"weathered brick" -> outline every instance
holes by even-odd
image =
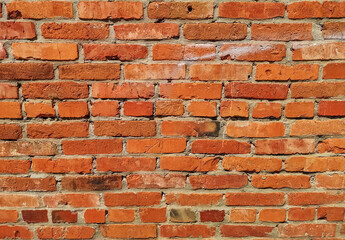
[[[224,237],[245,237],[249,236],[262,237],[269,236],[272,232],[274,229],[274,227],[266,226],[258,226],[238,225],[223,225],[220,227],[221,235]]]
[[[0,223],[14,222],[15,224],[18,220],[18,212],[15,210],[0,210]]]
[[[194,225],[162,225],[160,228],[160,233],[162,237],[167,237],[171,238],[175,237],[184,238],[192,238],[201,237],[206,238],[214,236],[217,228],[205,225],[196,224]]]
[[[109,98],[120,99],[127,98],[131,99],[140,98],[149,98],[153,97],[154,93],[154,85],[151,83],[124,83],[120,84],[112,83],[94,83],[96,84],[92,84],[92,94],[94,98]]]
[[[245,172],[259,172],[263,171],[276,172],[281,170],[282,166],[282,159],[276,158],[272,158],[252,157],[224,157],[223,160],[223,169],[231,171],[235,170],[240,172],[244,171]]]
[[[116,238],[123,238],[127,239],[134,238],[154,238],[157,236],[156,229],[156,225],[151,224],[141,225],[117,224],[115,225],[102,225],[101,228],[102,235],[105,237]]]
[[[162,189],[169,188],[184,188],[186,184],[186,177],[185,175],[175,174],[169,174],[165,175],[155,174],[145,175],[137,174],[133,174],[128,176],[127,175],[127,180],[128,188],[139,188],[137,189],[154,188]]]
[[[43,80],[52,79],[54,76],[53,69],[53,65],[50,63],[1,63],[0,66],[0,80]]]
[[[127,172],[148,171],[154,171],[156,167],[156,159],[154,158],[145,158],[123,157],[113,157],[111,158],[97,158],[97,171],[101,171],[105,172],[109,171],[116,172]]]
[[[288,118],[313,118],[314,116],[314,103],[312,102],[290,102],[286,104],[285,109],[285,116]]]
[[[253,118],[280,118],[281,116],[281,111],[282,107],[281,103],[269,102],[258,102],[254,108],[253,106],[252,114]]]
[[[217,170],[218,162],[219,162],[219,158],[215,157],[208,157],[202,158],[187,156],[180,156],[176,157],[172,156],[162,156],[160,159],[160,168],[163,169],[172,171],[176,171],[205,172],[215,170]]]
[[[17,85],[8,83],[0,83],[0,99],[17,99],[18,97],[18,89]]]
[[[189,105],[187,109],[190,115],[200,117],[216,117],[217,115],[217,106],[216,102],[212,101],[211,102],[205,101],[192,101]]]
[[[261,209],[259,215],[259,220],[265,222],[285,222],[286,216],[286,210],[284,209]]]
[[[119,79],[121,70],[119,64],[100,64],[87,63],[83,64],[77,64],[65,65],[59,66],[59,75],[60,79],[65,80],[114,80]]]
[[[159,88],[160,96],[164,98],[177,99],[220,99],[222,94],[222,84],[196,83],[167,83],[165,84],[160,84]]]
[[[319,142],[318,147],[318,152],[321,153],[329,152],[338,153],[345,153],[345,143],[344,139],[340,138],[329,138]]]
[[[0,22],[0,39],[14,40],[15,39],[33,39],[36,37],[35,26],[33,22]]]
[[[245,209],[235,208],[230,210],[230,222],[243,223],[255,222],[257,213],[257,210],[255,209]]]
[[[292,80],[290,81],[299,80],[317,80],[319,73],[319,64],[299,64],[293,65],[271,64],[258,64],[256,68],[256,80],[283,81]]]
[[[84,218],[86,223],[105,223],[106,217],[106,211],[103,209],[86,209],[84,213]]]
[[[88,116],[89,114],[89,112],[87,102],[61,102],[59,103],[58,104],[58,109],[60,118],[84,118]]]
[[[24,105],[25,110],[28,118],[43,118],[54,117],[56,116],[55,111],[55,110],[53,107],[52,102],[46,102],[48,103],[42,102],[37,103],[35,102],[25,102]]]
[[[242,142],[234,140],[226,140],[206,139],[199,139],[193,141],[191,147],[191,152],[194,153],[218,154],[242,154],[249,153],[250,151],[250,143],[246,142]]]
[[[220,111],[220,116],[223,117],[241,117],[248,118],[249,116],[249,106],[247,102],[237,101],[223,101],[221,102]]]
[[[190,194],[182,193],[168,193],[166,196],[166,203],[169,205],[175,204],[183,206],[188,206],[209,205],[217,205],[222,198],[223,198],[223,194],[219,193],[188,193]]]
[[[216,136],[218,135],[219,127],[217,123],[216,122],[204,121],[163,121],[161,124],[161,135],[174,136]]]
[[[99,60],[103,61],[108,60],[112,60],[129,61],[139,59],[143,59],[147,57],[148,53],[147,47],[142,45],[128,44],[83,44],[85,60]],[[106,3],[116,3],[114,2],[103,2]],[[93,2],[87,2],[92,3]],[[116,2],[119,3],[121,2]]]
[[[30,207],[34,208],[39,206],[39,197],[36,195],[26,195],[20,194],[13,195],[5,194],[1,194],[0,197],[0,206],[3,207]]]
[[[92,102],[91,111],[92,116],[97,117],[113,117],[119,114],[119,103],[116,101],[94,101],[96,102]]]
[[[285,127],[283,123],[281,122],[253,122],[238,121],[234,122],[229,122],[226,127],[226,134],[230,137],[237,137],[262,138],[267,137],[271,138],[275,137],[284,136],[285,132]]]
[[[300,2],[296,2],[292,3],[287,6],[288,18],[293,19],[316,18],[340,18],[345,16],[345,6],[343,2],[329,1],[323,1],[322,3],[315,1],[302,1]]]
[[[110,222],[133,222],[135,219],[135,210],[133,209],[109,209],[108,212],[108,218]]]
[[[161,138],[159,139],[153,138],[149,139],[128,139],[127,142],[127,151],[130,153],[179,153],[184,151],[186,147],[186,139],[184,138]]]
[[[0,156],[13,156],[34,155],[55,155],[56,153],[56,146],[54,143],[47,141],[12,141],[6,142],[2,141],[4,142],[0,142]]]
[[[104,196],[104,203],[105,205],[110,207],[117,206],[146,206],[159,205],[161,202],[162,196],[160,192],[139,192],[137,193],[128,192],[124,193],[105,193]]]
[[[39,123],[35,124],[27,124],[27,134],[29,138],[35,138],[33,139],[44,138],[58,138],[81,137],[87,137],[89,134],[89,123],[85,122],[53,122],[55,123],[47,124],[43,124]]]
[[[293,136],[308,136],[329,135],[341,135],[345,134],[345,124],[343,120],[334,119],[334,120],[319,121],[317,120],[298,120],[295,122],[291,124],[290,135]],[[331,128],[329,127],[332,126]]]
[[[0,177],[0,189],[3,191],[44,191],[42,192],[51,191],[55,191],[56,189],[56,181],[54,177],[38,178],[16,177]]]
[[[312,44],[298,43],[294,43],[292,47],[292,60],[328,60],[345,59],[345,54],[343,53],[345,49],[345,43],[341,42],[325,43],[321,42],[317,42]]]
[[[172,23],[139,23],[135,24],[128,24],[116,25],[114,26],[115,34],[115,38],[122,40],[136,40],[141,39],[150,40],[169,39],[174,38],[179,36],[179,31],[178,24]]]
[[[0,238],[4,239],[7,238],[13,239],[17,238],[26,239],[32,239],[33,237],[34,236],[32,231],[30,231],[28,227],[24,226],[13,226],[1,225],[0,228]]]
[[[33,158],[32,161],[32,170],[36,172],[55,173],[90,173],[92,168],[92,158],[59,158],[55,160],[44,158]]]
[[[100,136],[147,136],[145,137],[151,136],[155,136],[156,134],[156,122],[154,121],[128,121],[119,120],[115,121],[95,121],[94,124],[94,131],[95,135]]]
[[[226,205],[235,206],[262,206],[279,205],[283,205],[285,201],[284,199],[285,195],[284,193],[280,192],[277,192],[273,193],[228,193],[225,195],[226,201]]]
[[[300,189],[307,188],[311,188],[310,178],[309,176],[301,175],[253,175],[251,181],[252,186],[256,188],[271,188],[275,189],[288,188],[295,188]]]
[[[327,98],[340,96],[344,96],[345,88],[345,82],[323,82],[317,83],[310,82],[306,83],[292,83],[290,88],[291,94],[291,98]]]
[[[237,188],[241,188],[247,185],[248,181],[248,177],[245,175],[200,175],[196,176],[189,176],[189,180],[191,185],[194,189],[222,189]]]
[[[168,101],[170,100],[161,101],[157,100],[155,103],[155,115],[158,116],[179,116],[183,115],[184,111],[184,106],[182,101],[173,101],[175,100]]]
[[[90,193],[81,194],[79,193],[74,194],[68,193],[70,194],[59,194],[45,195],[43,198],[43,202],[44,206],[51,208],[55,208],[59,206],[69,205],[73,208],[84,208],[95,207],[99,206],[100,202],[100,198],[98,194]]]
[[[314,219],[315,215],[315,208],[311,207],[304,208],[292,207],[294,208],[289,208],[288,213],[288,220],[295,221],[310,221]]]
[[[330,204],[334,204],[343,202],[345,198],[345,194],[343,193],[339,193],[319,192],[291,192],[293,193],[288,193],[288,204],[291,205],[317,205]]]
[[[0,139],[5,140],[14,140],[22,138],[22,130],[21,126],[20,126],[16,124],[0,124]]]
[[[326,22],[323,24],[322,31],[322,35],[324,39],[337,39],[341,40],[345,38],[344,37],[343,33],[345,30],[345,23],[341,22]]]
[[[190,71],[191,79],[194,80],[207,80],[205,81],[214,80],[247,80],[250,75],[252,71],[252,67],[251,65],[237,64],[201,64],[199,65],[191,65],[190,67]]]
[[[69,155],[75,155],[96,154],[109,154],[118,153],[122,152],[122,139],[97,139],[93,140],[80,140],[70,141],[66,140],[62,141],[62,146],[64,154]]]
[[[315,140],[313,139],[301,139],[291,138],[289,139],[261,140],[257,140],[255,143],[255,153],[258,154],[272,154],[270,155],[283,154],[287,155],[290,154],[298,154],[296,153],[303,154],[314,153],[315,145]]]
[[[28,160],[2,160],[1,158],[0,163],[0,173],[8,173],[13,174],[22,173],[26,173],[29,171],[31,164],[32,163]]]
[[[312,224],[306,223],[308,224],[303,224],[295,225],[291,224],[285,225],[280,225],[278,229],[279,233],[279,236],[284,237],[300,237],[304,236],[317,237],[333,237],[335,236],[336,228],[336,224]]]
[[[69,210],[53,210],[51,214],[52,214],[52,222],[55,223],[73,223],[77,222],[78,213],[77,212],[73,212]]]
[[[165,80],[180,79],[184,79],[185,77],[186,72],[185,68],[186,68],[184,64],[127,64],[124,69],[125,73],[125,79],[132,80]]]
[[[146,223],[155,223],[166,222],[167,219],[166,214],[166,208],[144,208],[139,210],[139,214],[141,222]]]
[[[73,191],[100,191],[116,189],[121,189],[122,185],[122,177],[118,175],[108,175],[104,176],[88,176],[66,177],[62,177],[61,182],[61,186],[62,190]]]
[[[246,24],[240,23],[188,23],[184,25],[183,32],[185,38],[189,40],[240,40],[244,39],[247,35],[247,28]]]

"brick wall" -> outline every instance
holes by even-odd
[[[345,237],[344,211],[345,165],[345,100],[345,1],[235,1],[222,0],[157,2],[153,1],[21,1],[3,0],[0,6],[0,238],[42,239],[167,238],[201,238],[214,239],[233,238],[260,239],[267,238],[340,239]]]

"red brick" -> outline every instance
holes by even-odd
[[[52,222],[55,223],[75,223],[77,222],[78,214],[77,212],[73,212],[69,210],[53,210],[51,214],[52,214]]]
[[[88,92],[88,88],[87,84],[83,83],[69,82],[40,82],[36,83],[26,83],[22,84],[22,90],[24,98],[39,99],[74,99],[87,98],[89,93]]]
[[[282,225],[278,226],[279,236],[284,237],[302,237],[306,236],[313,237],[334,237],[336,232],[336,224],[304,224],[294,225],[291,224],[287,225]]]
[[[1,194],[0,197],[0,206],[3,207],[26,207],[26,208],[30,207],[34,208],[39,206],[39,197],[36,195],[20,195],[16,194],[16,195]]]
[[[289,208],[288,213],[288,220],[293,221],[309,221],[314,220],[315,214],[315,208],[311,207],[305,208],[300,208],[294,207],[296,208]]]
[[[343,193],[338,193],[318,192],[291,192],[293,193],[288,193],[288,204],[291,205],[317,205],[330,204],[334,204],[343,202],[345,198],[345,194]]]
[[[255,80],[283,81],[292,80],[290,81],[301,80],[317,80],[319,73],[319,64],[299,64],[293,65],[271,64],[258,64],[256,68],[256,73]]]
[[[220,99],[222,94],[222,84],[196,83],[167,83],[165,84],[160,84],[159,88],[160,96],[164,98],[177,99]]]
[[[0,99],[18,99],[18,89],[17,85],[13,84],[5,83],[0,83]]]
[[[71,2],[63,1],[42,1],[36,2],[18,1],[14,1],[6,4],[7,14],[9,19],[17,19],[24,18],[33,19],[56,18],[73,18],[73,10]]]
[[[134,193],[130,192],[126,192],[124,193],[105,193],[104,196],[104,202],[105,206],[111,207],[118,206],[146,206],[159,205],[161,202],[162,196],[160,192],[142,192]]]
[[[205,101],[199,102],[201,101],[192,101],[189,105],[187,109],[190,115],[200,117],[216,117],[217,115],[217,106],[216,102],[212,101],[212,102]]]
[[[90,239],[94,236],[95,232],[95,229],[91,227],[83,226],[69,226],[68,228],[67,226],[64,235],[64,237],[67,239]]]
[[[101,228],[102,235],[105,237],[116,238],[128,239],[133,238],[156,238],[157,236],[156,229],[156,225],[151,224],[143,225],[133,225],[125,224],[119,225],[121,224],[118,224],[114,225],[102,225]]]
[[[319,121],[317,120],[298,120],[291,124],[290,135],[293,136],[301,136],[301,135],[305,136],[326,135],[340,135],[345,134],[345,124],[343,120],[334,119],[334,120]],[[329,127],[332,126],[332,128]]]
[[[162,225],[160,228],[160,235],[163,237],[167,237],[172,238],[176,237],[183,238],[195,238],[199,237],[206,238],[214,236],[216,232],[216,228],[205,225],[195,224],[197,225]]]
[[[152,49],[153,60],[181,60],[183,59],[184,47],[182,44],[155,44]]]
[[[214,6],[213,2],[151,2],[148,7],[148,14],[149,18],[154,19],[204,19],[213,18],[213,10]]]
[[[189,180],[191,185],[193,189],[222,189],[237,188],[241,188],[247,185],[248,181],[248,177],[245,175],[197,175],[189,176]]]
[[[342,70],[344,68],[344,64],[342,63],[330,63],[326,65],[325,65],[323,69],[323,79],[345,79],[345,76]]]
[[[163,121],[161,124],[161,134],[167,136],[197,136],[195,137],[202,136],[216,136],[218,135],[219,127],[217,123],[216,122],[204,121]]]
[[[96,154],[109,154],[118,153],[122,152],[122,139],[97,139],[93,140],[82,140],[68,141],[66,140],[62,141],[62,146],[64,154],[69,155],[75,155]]]
[[[154,96],[154,87],[153,83],[136,83],[132,82],[134,83],[124,83],[120,84],[112,83],[98,83],[92,84],[92,94],[94,98],[114,98],[121,99],[126,98],[130,99],[137,98],[150,98]]]
[[[135,219],[135,210],[133,209],[109,209],[108,212],[108,218],[110,222],[133,222]]]
[[[317,83],[310,82],[306,83],[292,83],[290,88],[291,94],[291,98],[328,98],[333,97],[344,96],[345,88],[345,82],[321,82]]]
[[[220,112],[220,116],[223,117],[241,117],[248,118],[249,114],[249,107],[247,102],[235,101],[222,101],[221,103]]]
[[[55,191],[56,189],[56,181],[54,177],[39,178],[17,177],[0,177],[0,189],[3,191]]]
[[[147,47],[142,45],[128,44],[83,44],[85,60],[99,60],[103,61],[108,60],[112,60],[129,61],[139,59],[143,59],[147,57],[148,53]],[[86,3],[91,4],[94,2],[83,2]],[[114,2],[103,2],[105,3],[109,3],[113,4]],[[120,1],[115,3],[121,3]],[[97,2],[100,3],[102,2]]]
[[[11,222],[16,223],[18,220],[18,212],[15,210],[0,210],[0,223],[4,223]]]
[[[29,171],[31,164],[32,163],[28,160],[5,160],[1,159],[0,162],[0,173],[8,173],[13,174],[22,173],[26,173]]]
[[[30,223],[35,223],[48,222],[48,211],[46,210],[22,210],[22,217],[25,222]]]
[[[42,36],[47,39],[57,39],[90,40],[107,39],[109,36],[109,25],[102,23],[89,23],[80,22],[76,23],[43,23],[41,27]]]
[[[63,237],[63,234],[65,230],[64,227],[38,227],[36,231],[39,239],[58,239]]]
[[[313,40],[312,29],[312,23],[279,23],[277,24],[252,24],[251,28],[251,32],[252,40],[276,41],[294,41],[309,40]]]
[[[43,80],[52,79],[54,76],[53,69],[53,65],[50,63],[1,63],[0,66],[0,80]]]
[[[59,75],[60,79],[65,80],[115,80],[120,78],[120,72],[121,72],[119,64],[100,64],[86,63],[84,64],[79,64],[63,65],[59,66]]]
[[[229,170],[231,171],[235,170],[241,172],[258,172],[262,171],[275,172],[280,171],[282,167],[282,159],[274,158],[269,158],[249,157],[224,157],[223,160],[223,167],[225,170]]]
[[[77,44],[71,43],[12,43],[12,53],[16,59],[22,59],[26,60],[30,59],[49,60],[76,60],[78,57],[78,51]]]
[[[345,51],[345,43],[339,42],[335,42],[331,43],[312,43],[314,44],[297,43],[293,44],[292,49],[292,60],[328,60],[345,59],[345,54],[342,52]]]
[[[88,193],[84,194],[61,194],[45,195],[43,198],[43,202],[44,206],[51,208],[55,208],[62,205],[68,205],[74,208],[96,207],[100,205],[100,199],[99,195],[91,193]]]
[[[166,204],[170,205],[175,204],[183,206],[188,206],[209,205],[217,205],[222,198],[223,198],[223,194],[221,193],[192,193],[188,194],[182,193],[168,193],[166,196]]]
[[[166,208],[145,208],[139,210],[139,214],[141,222],[146,223],[157,223],[166,222],[167,219],[166,214]]]
[[[345,109],[344,111],[345,105],[345,101],[321,101],[319,102],[318,115],[321,116],[345,116]]]
[[[327,1],[325,1],[321,3],[316,1],[312,1],[308,2],[303,1],[301,2],[295,2],[291,4],[289,4],[287,8],[288,14],[288,18],[293,19],[316,18],[341,18],[345,16],[345,6],[343,2]]]
[[[184,37],[189,40],[213,40],[211,41],[218,40],[242,40],[246,38],[247,34],[247,28],[246,24],[240,23],[188,23],[184,25],[183,32]]]
[[[284,209],[261,209],[259,215],[259,220],[265,222],[285,222],[286,216],[286,210]]]
[[[203,222],[220,222],[224,221],[225,213],[225,211],[217,210],[202,210],[204,211],[200,211],[200,221]]]
[[[22,130],[21,126],[20,126],[16,124],[0,124],[0,139],[7,140],[14,140],[22,138]]]
[[[160,168],[165,170],[176,171],[204,172],[217,170],[218,166],[219,158],[215,157],[209,157],[201,158],[189,156],[163,156],[161,157],[160,158]]]
[[[123,107],[125,116],[152,116],[153,114],[153,102],[143,102],[145,101],[139,102],[130,102],[126,101],[128,102],[124,102]]]
[[[133,1],[133,2],[128,1],[118,2],[99,2],[101,1],[93,2],[82,1],[78,3],[78,15],[80,19],[95,19],[99,20],[118,19],[127,19],[125,20],[134,19],[139,19],[143,18],[143,6],[142,2],[137,2]]]
[[[163,189],[168,188],[184,188],[186,184],[186,177],[185,175],[173,174],[162,175],[158,174],[142,175],[138,174],[134,174],[127,176],[127,180],[128,188],[140,188],[138,189],[153,188]]]
[[[35,26],[33,22],[0,22],[0,38],[1,40],[5,39],[9,40],[22,39],[33,39],[36,37]]]
[[[54,143],[47,141],[10,141],[6,142],[0,142],[0,156],[9,156],[38,155],[55,155],[56,153],[56,146]]]
[[[197,153],[218,154],[240,154],[249,153],[250,151],[250,143],[245,142],[241,142],[234,140],[228,140],[204,139],[200,139],[198,140],[194,140],[191,145],[192,149],[192,153]]]
[[[65,158],[59,158],[55,160],[43,158],[33,158],[32,161],[32,170],[36,172],[55,173],[91,173],[92,165],[92,158],[73,158],[69,159]]]
[[[301,175],[282,175],[278,174],[280,175],[253,175],[251,181],[252,186],[256,188],[271,188],[275,189],[288,188],[294,188],[298,189],[311,188],[310,177],[311,176]]]
[[[62,118],[84,118],[88,116],[89,114],[87,102],[60,102],[59,104],[58,102],[59,116]]]
[[[292,138],[290,139],[286,139],[264,140],[257,140],[255,143],[255,153],[258,154],[286,154],[284,155],[293,154],[298,154],[296,153],[303,154],[314,153],[315,145],[315,140],[313,139],[296,139]]]
[[[138,23],[136,24],[129,24],[115,25],[114,27],[115,33],[115,37],[120,40],[140,40],[138,39],[148,40],[171,39],[179,36],[179,29],[178,24],[172,23]]]
[[[106,211],[102,209],[86,209],[84,215],[85,223],[105,223],[105,219]]]
[[[341,189],[345,188],[345,175],[334,174],[332,175],[321,175],[319,174],[315,176],[315,179],[316,187],[324,188],[329,189]]]
[[[184,49],[183,58],[184,60],[197,61],[203,61],[214,60],[216,57],[216,48],[214,45],[210,44],[187,44],[189,45],[185,45]]]
[[[208,80],[206,81],[215,80],[247,80],[250,75],[252,71],[252,67],[251,65],[237,64],[200,64],[198,65],[191,65],[190,67],[190,71],[191,79],[194,80]]]
[[[109,171],[116,172],[127,172],[148,171],[154,171],[156,167],[156,159],[154,158],[144,158],[122,157],[113,157],[111,158],[97,158],[97,171],[101,171],[105,172]]]
[[[285,171],[289,171],[289,172],[293,171],[300,172],[298,171],[307,172],[315,172],[336,171],[344,171],[345,163],[345,158],[343,157],[303,157],[297,156],[299,157],[291,157],[286,159],[284,163],[285,167]]]
[[[156,109],[155,107],[155,115],[158,116],[179,116],[183,115],[184,111],[184,106],[182,101],[159,101],[159,100],[155,102]]]
[[[4,47],[3,43],[0,43],[0,59],[4,59],[7,58],[7,53],[5,48]]]
[[[134,80],[157,80],[162,79],[160,80],[180,79],[184,79],[185,77],[186,72],[186,68],[184,64],[127,64],[124,69],[125,73],[125,79]]]
[[[289,102],[291,103],[287,103],[285,107],[285,116],[288,118],[313,118],[314,116],[314,103],[312,102]]]
[[[52,102],[48,103],[40,102],[41,103],[31,102],[25,102],[24,105],[25,110],[28,118],[36,118],[55,117],[55,110],[53,107]]]
[[[321,153],[329,152],[338,153],[345,153],[345,143],[344,139],[338,138],[329,138],[319,142],[318,147],[318,152]]]
[[[156,134],[156,122],[154,121],[124,121],[118,120],[116,121],[95,121],[94,124],[94,131],[95,135],[100,136],[155,136]]]
[[[322,35],[324,39],[344,39],[344,37],[342,33],[345,31],[345,23],[341,22],[325,22],[322,27]]]
[[[24,226],[13,226],[1,225],[0,228],[0,238],[4,239],[7,238],[14,239],[18,238],[25,239],[32,239],[34,235],[33,236],[33,232],[28,229],[28,227]]]
[[[344,219],[345,208],[341,207],[319,207],[317,211],[317,219],[325,219],[328,221],[343,221]]]
[[[252,114],[253,118],[280,118],[281,116],[281,111],[282,107],[281,103],[269,102],[258,102],[253,108]]]
[[[230,18],[256,19],[260,20],[278,17],[283,17],[285,12],[285,4],[276,2],[227,2],[219,4],[219,17]]]
[[[242,223],[242,222],[246,223],[251,222],[255,222],[257,213],[256,209],[231,209],[230,212],[230,220],[231,222]]]
[[[232,98],[237,98],[260,99],[267,99],[271,100],[275,99],[279,100],[286,99],[288,95],[289,86],[281,84],[269,84],[247,83],[237,82],[233,82],[225,85],[225,97]]]
[[[274,227],[264,226],[258,226],[238,225],[223,225],[220,227],[221,235],[224,237],[243,237],[250,236],[263,237],[271,235],[271,234],[274,229]]]
[[[87,137],[89,134],[89,123],[87,122],[54,122],[50,124],[43,124],[39,123],[35,124],[27,124],[27,134],[29,138],[35,138],[33,139],[44,138],[58,138],[81,137]]]
[[[130,153],[177,153],[184,152],[186,148],[186,139],[184,138],[164,138],[156,139],[158,138],[153,138],[151,139],[128,139],[127,142],[127,152]]]
[[[284,136],[285,132],[285,127],[283,123],[281,122],[253,122],[237,121],[235,122],[229,122],[226,127],[226,134],[230,137],[240,137],[259,138],[263,138],[267,137],[271,138],[275,137]]]
[[[61,180],[61,188],[62,190],[73,191],[100,191],[116,189],[121,189],[122,183],[122,176],[116,175],[108,175],[104,176],[88,176],[66,177],[62,177]]]
[[[284,199],[285,195],[284,193],[280,192],[277,192],[273,193],[228,193],[225,195],[226,201],[226,205],[233,206],[260,206],[279,205],[283,205],[285,201]]]
[[[13,119],[20,119],[22,118],[21,109],[21,104],[18,102],[0,102],[0,119],[12,118]]]
[[[91,111],[92,116],[97,117],[113,117],[119,115],[119,103],[116,101],[95,101],[97,102],[92,102]]]

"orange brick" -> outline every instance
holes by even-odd
[[[257,213],[256,209],[231,209],[230,212],[230,221],[233,222],[255,222],[256,218],[256,213]]]
[[[135,219],[135,210],[133,209],[109,209],[108,212],[108,218],[110,222],[133,222]]]
[[[281,116],[281,111],[282,107],[281,103],[267,102],[260,102],[256,104],[256,105],[253,109],[252,116],[253,114],[253,118],[280,118]]]
[[[86,102],[61,102],[58,104],[59,112],[59,116],[62,118],[80,118],[87,117],[89,114],[88,107]]]
[[[201,102],[197,101],[192,101],[188,107],[187,110],[188,111],[190,115],[194,116],[203,117],[216,117],[217,111],[217,107],[216,102],[209,102],[205,101]]]
[[[241,117],[248,118],[249,114],[249,107],[247,102],[233,101],[222,101],[221,103],[220,112],[220,116],[223,117]]]

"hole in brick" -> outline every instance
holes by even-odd
[[[188,6],[187,9],[189,13],[192,12],[193,8],[192,6]]]
[[[22,15],[20,11],[17,10],[9,12],[8,17],[11,19],[18,19],[22,18]]]

